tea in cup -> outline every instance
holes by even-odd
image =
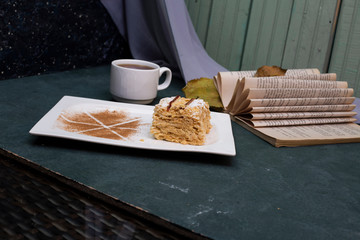
[[[172,73],[170,69],[166,67],[161,67],[154,63],[148,61],[132,59],[121,59],[112,61],[111,65],[110,84],[110,92],[113,98],[118,101],[142,104],[147,104],[152,102],[157,95],[157,91],[165,89],[170,85],[172,77]],[[163,73],[167,74],[163,83],[159,84],[159,80]]]

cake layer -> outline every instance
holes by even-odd
[[[206,135],[211,129],[209,105],[201,99],[191,99],[179,97],[171,97],[162,99],[154,108],[152,127],[150,131],[156,139],[176,142],[184,144],[201,145],[205,144]]]

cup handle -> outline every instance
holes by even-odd
[[[166,78],[164,82],[162,84],[158,85],[157,90],[161,90],[165,89],[170,85],[172,77],[172,73],[170,69],[166,67],[161,67],[160,70],[160,76],[164,73],[166,72]]]

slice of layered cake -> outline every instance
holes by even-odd
[[[152,125],[150,131],[157,140],[165,140],[184,144],[199,145],[203,145],[205,142],[206,134],[210,132],[211,127],[210,118],[210,112],[208,103],[207,103],[201,99],[190,99],[177,96],[175,97],[170,97],[161,99],[154,109]]]

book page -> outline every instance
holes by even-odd
[[[310,68],[308,69],[289,69],[286,71],[285,76],[294,76],[303,75],[316,74],[320,74],[320,73],[319,69],[315,68]]]
[[[267,80],[269,79],[243,78],[242,80],[238,80],[232,97],[227,107],[227,111],[235,115],[241,112],[247,106],[248,102],[247,100],[258,99],[264,99],[309,98],[328,98],[351,97],[353,94],[353,89],[349,88],[345,88],[348,86],[347,82],[337,81],[304,80],[275,79]],[[340,88],[344,90],[334,90],[334,88]]]
[[[292,126],[303,125],[327,124],[332,123],[344,123],[355,122],[356,120],[355,118],[347,117],[340,118],[320,118],[298,119],[291,119],[269,120],[250,120],[246,122],[255,128],[268,127]],[[235,117],[239,119],[241,118]]]
[[[231,101],[229,105],[228,112],[233,115],[236,115],[241,113],[249,102],[250,99],[270,99],[293,98],[328,98],[347,97],[351,97],[353,94],[353,89],[349,88],[343,89],[344,88],[327,89],[291,88],[284,88],[280,89],[276,88],[265,89],[261,88],[250,88],[244,90],[242,94],[235,95]],[[239,82],[236,87],[238,89],[240,86]]]
[[[272,127],[266,127],[254,128],[244,121],[231,117],[237,123],[253,133],[276,147],[286,146],[290,147],[311,145],[328,144],[341,143],[360,142],[360,126],[354,123],[344,123],[330,124],[294,126]]]
[[[246,77],[240,80],[240,87],[237,94],[241,93],[244,89],[251,88],[348,88],[348,83],[345,81],[333,81],[311,80],[301,80],[297,79],[277,78],[258,78]]]
[[[277,147],[286,146],[302,146],[307,145],[328,144],[341,143],[356,142],[360,142],[360,126],[354,123],[341,123],[337,124],[310,125],[302,126],[275,127],[259,128],[257,131],[262,134],[265,140],[269,140],[273,145]]]
[[[224,107],[226,108],[228,105],[233,95],[236,84],[238,79],[242,79],[244,77],[251,77],[255,75],[256,71],[230,71],[228,72],[219,72],[214,78],[214,82],[219,94],[222,101]],[[285,74],[285,76],[296,76],[313,74],[320,74],[320,71],[317,69],[288,69]]]
[[[270,112],[309,112],[334,111],[351,111],[355,109],[356,105],[354,104],[349,104],[345,105],[314,105],[294,106],[283,106],[277,107],[279,106],[267,107],[255,107],[251,108],[249,112],[251,113]]]
[[[229,72],[219,72],[215,78],[215,86],[216,86],[222,102],[224,107],[226,107],[229,103],[233,94],[236,84],[238,79],[242,79],[243,77],[247,77],[254,76],[256,72],[257,71],[239,71],[233,72],[235,71],[231,71]]]
[[[271,88],[267,89],[257,88],[250,88],[243,91],[247,99],[256,99],[279,98],[314,98],[321,97],[319,98],[342,97],[351,97],[353,94],[353,89],[349,88],[343,89],[344,88],[327,89],[315,88],[317,89],[299,88]]]
[[[290,79],[268,78],[249,78],[245,77],[238,82],[235,88],[234,94],[231,100],[228,105],[228,110],[231,111],[234,109],[238,109],[241,104],[245,101],[245,95],[242,95],[245,89],[253,89],[264,88],[268,89],[291,88],[306,88],[317,89],[325,88],[323,89],[334,88],[347,88],[348,86],[347,82],[333,81],[309,80],[296,80]]]
[[[324,74],[316,74],[298,75],[287,75],[281,76],[265,77],[261,77],[245,76],[245,78],[268,79],[290,79],[297,80],[295,79],[302,80],[312,80],[331,81],[336,81],[337,77],[336,73],[326,73]]]
[[[346,112],[290,112],[268,113],[250,113],[239,117],[250,120],[278,119],[284,119],[315,118],[336,117],[352,117],[356,115],[358,113],[349,111],[344,111]]]
[[[355,97],[340,97],[338,98],[305,98],[303,99],[299,98],[291,99],[293,98],[275,99],[247,99],[243,101],[241,105],[237,108],[231,109],[228,112],[232,115],[236,115],[249,113],[270,112],[298,112],[302,111],[306,112],[313,111],[351,111],[355,109],[357,105],[353,104]]]
[[[247,108],[258,107],[282,106],[295,106],[316,105],[335,105],[350,104],[354,102],[355,101],[355,97],[339,97],[335,98],[293,98],[271,99],[250,99]]]
[[[294,98],[272,99],[247,99],[244,101],[242,103],[236,111],[237,112],[228,111],[236,115],[241,113],[254,112],[266,111],[260,107],[275,107],[292,106],[327,105],[347,105],[351,104],[355,101],[355,97],[338,97],[336,98]],[[276,107],[276,112],[282,111]],[[327,108],[320,108],[322,112]],[[348,109],[352,111],[352,107]],[[253,111],[254,108],[258,110]],[[268,112],[270,110],[266,110]]]

